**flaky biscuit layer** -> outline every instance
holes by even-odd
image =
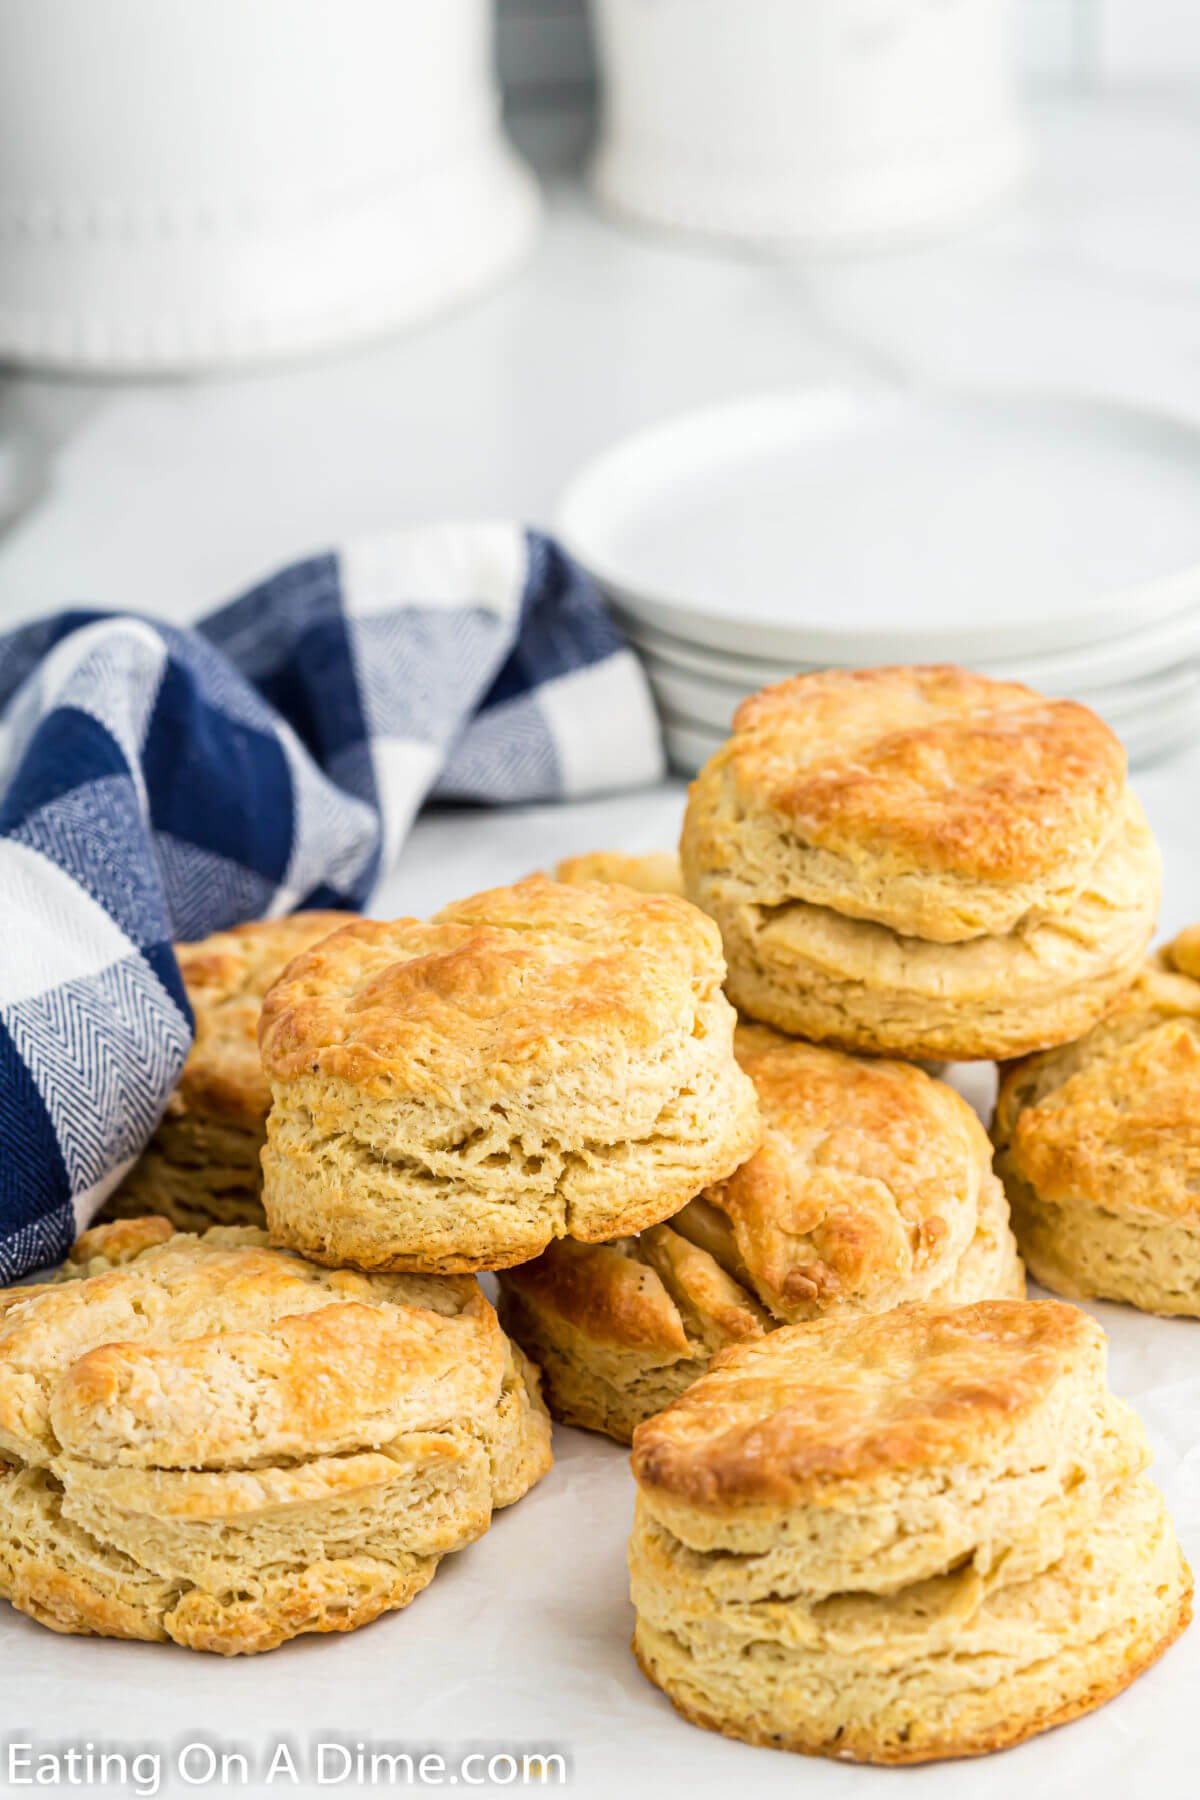
[[[1134,1413],[1106,1390],[1104,1337],[1093,1321],[1063,1304],[995,1301],[959,1308],[914,1304],[880,1316],[786,1327],[761,1342],[724,1352],[685,1395],[635,1433],[633,1464],[639,1491],[629,1555],[640,1665],[693,1722],[757,1743],[855,1760],[906,1763],[998,1749],[1101,1704],[1165,1649],[1190,1618],[1191,1580],[1160,1497],[1144,1473],[1151,1452]]]
[[[704,904],[721,926],[729,963],[728,992],[738,1006],[780,1029],[861,1052],[944,1060],[1004,1060],[1068,1040],[1097,1022],[1136,976],[1155,924],[1162,862],[1137,800],[1127,794],[1113,838],[1107,840],[1087,880],[1062,915],[1033,913],[1008,936],[982,936],[949,945],[900,934],[798,901],[766,909],[722,876],[702,883]]]
[[[986,1135],[970,1107],[952,1090],[909,1064],[859,1059],[782,1037],[763,1027],[742,1025],[735,1040],[738,1059],[756,1085],[765,1129],[760,1148],[727,1179],[710,1187],[667,1223],[606,1245],[557,1244],[501,1278],[501,1308],[508,1328],[542,1366],[555,1416],[628,1440],[634,1427],[685,1389],[721,1347],[766,1333],[777,1324],[843,1313],[874,1313],[913,1298],[955,1299],[1024,1296],[1023,1276]]]
[[[181,1231],[202,1231],[212,1225],[263,1225],[260,1159],[271,1095],[258,1050],[257,1031],[263,996],[293,958],[356,916],[345,912],[309,911],[279,919],[251,921],[197,942],[179,944],[174,948],[194,1016],[195,1038],[175,1093],[144,1153],[103,1209],[102,1219],[135,1218],[154,1212],[165,1216]]]
[[[470,1280],[328,1271],[271,1247],[261,1231],[216,1229],[200,1237],[174,1233],[164,1219],[99,1226],[80,1239],[59,1281],[7,1293],[0,1315],[0,1592],[55,1630],[162,1639],[231,1655],[270,1648],[303,1631],[347,1630],[411,1599],[432,1577],[439,1558],[485,1532],[494,1507],[516,1499],[550,1466],[549,1427],[532,1366],[507,1341],[476,1282]]]
[[[1077,1388],[1092,1404],[1104,1388],[1105,1342],[1098,1325],[1078,1310],[1054,1301],[986,1300],[965,1307],[912,1303],[876,1316],[832,1318],[780,1329],[762,1340],[721,1352],[709,1373],[635,1435],[633,1467],[640,1488],[663,1518],[671,1507],[671,1529],[690,1542],[728,1542],[720,1533],[770,1531],[775,1513],[835,1497],[853,1511],[872,1484],[960,1465],[1007,1466],[1010,1441],[1026,1421]]]
[[[651,1556],[636,1526],[630,1561],[637,1620],[633,1649],[643,1670],[692,1723],[760,1745],[853,1761],[902,1765],[1000,1750],[1098,1707],[1126,1687],[1175,1640],[1191,1619],[1192,1581],[1160,1497],[1146,1476],[1136,1476],[1113,1489],[1100,1513],[1064,1520],[1053,1545],[1015,1542],[1004,1558],[981,1566],[977,1559],[887,1596],[850,1589],[817,1601],[785,1587],[766,1598],[737,1605],[708,1605],[689,1588],[677,1593],[669,1550]]]
[[[1194,934],[1187,931],[1146,966],[1120,1003],[1085,1036],[1061,1048],[1014,1063],[1002,1072],[993,1129],[997,1158],[1030,1265],[1044,1284],[1061,1293],[1125,1301],[1146,1311],[1200,1316],[1200,969],[1192,974]]]

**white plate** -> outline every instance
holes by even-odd
[[[655,426],[603,454],[575,477],[561,503],[557,527],[571,550],[599,579],[619,607],[645,624],[695,643],[748,656],[823,663],[1008,658],[1064,652],[1186,613],[1200,605],[1200,432],[1164,414],[1100,400],[1049,394],[955,394],[868,389],[815,388],[741,401]]]
[[[641,657],[659,704],[673,714],[727,733],[734,710],[747,695],[758,690],[754,684],[743,686],[733,679],[719,682],[676,667],[645,651]],[[1078,692],[1070,696],[1084,701],[1120,732],[1167,707],[1191,704],[1200,692],[1200,664],[1190,662],[1115,688]]]
[[[975,659],[977,669],[996,678],[1023,681],[1048,694],[1084,696],[1091,691],[1110,688],[1176,669],[1200,658],[1200,609],[1200,604],[1173,618],[1075,650],[1048,655],[1007,658],[984,656]],[[620,620],[634,646],[647,660],[747,693],[800,673],[830,666],[830,664],[740,656],[731,651],[710,649],[655,629],[618,609]]]

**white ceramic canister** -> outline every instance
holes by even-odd
[[[490,0],[0,0],[0,356],[27,363],[105,372],[179,370],[252,362],[334,346],[429,315],[500,278],[531,246],[539,213],[536,187],[502,137],[492,59]]]
[[[596,192],[611,210],[643,223],[755,242],[790,241],[831,248],[879,245],[945,227],[1010,188],[1026,166],[1027,148],[1016,96],[1014,0],[591,0],[603,79],[602,128],[592,173]]]

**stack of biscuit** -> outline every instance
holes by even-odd
[[[196,1046],[167,1119],[112,1205],[117,1218],[84,1235],[56,1279],[5,1296],[0,1336],[0,1592],[54,1630],[162,1640],[230,1655],[269,1649],[300,1633],[350,1630],[415,1598],[445,1555],[473,1541],[550,1466],[549,1423],[535,1368],[506,1336],[472,1272],[501,1266],[567,1232],[595,1238],[652,1224],[739,1165],[759,1141],[755,1090],[736,1062],[717,928],[683,900],[536,881],[478,896],[429,920],[376,924],[325,914],[245,927],[180,951],[197,1021]],[[272,1234],[222,1221],[266,1215]],[[262,1198],[253,1166],[264,1139]]]
[[[179,950],[197,1042],[159,1132],[58,1276],[0,1298],[0,1592],[52,1629],[161,1640],[231,1654],[269,1649],[300,1633],[350,1630],[408,1601],[550,1467],[550,1414],[633,1444],[639,1495],[631,1555],[640,1662],[688,1717],[760,1743],[896,1762],[996,1748],[1095,1705],[1129,1681],[1187,1622],[1190,1585],[1132,1414],[1105,1389],[1102,1336],[1070,1307],[1025,1301],[1021,1249],[1049,1284],[1199,1313],[1191,1136],[1200,957],[1187,937],[1140,974],[1158,902],[1158,857],[1112,734],[1085,709],[943,667],[807,675],[750,700],[690,793],[678,857],[593,854],[417,918],[375,922],[322,913],[244,926]],[[1007,1058],[993,1147],[971,1108],[921,1062]],[[497,1274],[499,1319],[475,1277]]]
[[[690,1719],[757,1742],[872,1761],[912,1761],[997,1748],[1096,1705],[1130,1681],[1188,1622],[1190,1581],[1159,1498],[1141,1472],[1149,1456],[1134,1416],[1103,1393],[1101,1337],[1078,1313],[1027,1303],[1008,1215],[1033,1274],[1060,1293],[1124,1299],[1149,1310],[1200,1315],[1200,932],[1186,933],[1143,969],[1159,901],[1160,860],[1112,732],[1086,709],[946,667],[804,675],[749,700],[689,793],[677,865],[664,857],[576,857],[559,874],[683,891],[721,925],[741,1060],[759,1090],[765,1141],[746,1165],[663,1224],[606,1245],[559,1244],[501,1276],[501,1318],[540,1364],[554,1415],[633,1442],[640,1497],[631,1553],[639,1660]],[[996,1175],[975,1116],[916,1063],[996,1059],[1004,1063],[994,1127]]]

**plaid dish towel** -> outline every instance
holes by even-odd
[[[536,801],[649,782],[663,769],[658,725],[640,666],[617,634],[593,586],[549,539],[509,525],[421,528],[371,540],[291,566],[187,631],[142,617],[75,611],[34,623],[0,639],[0,885],[6,909],[0,956],[0,1281],[58,1259],[141,1151],[176,1083],[191,1040],[191,1016],[171,946],[250,917],[280,915],[301,907],[359,907],[393,860],[419,807],[429,796],[479,802]]]

